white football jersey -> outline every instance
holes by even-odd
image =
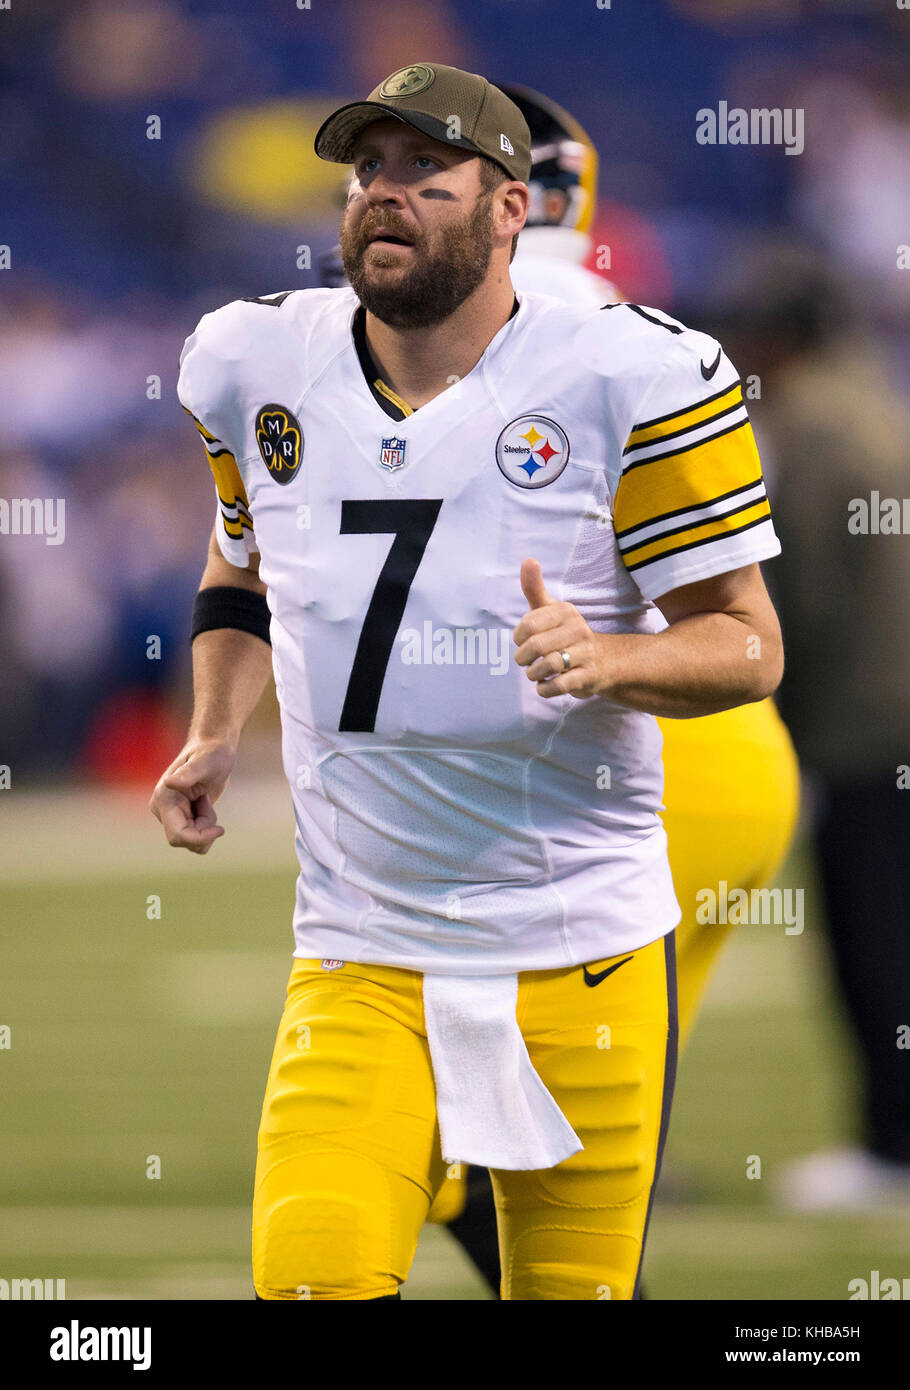
[[[574,603],[597,633],[647,633],[665,626],[652,600],[675,588],[779,553],[737,373],[716,342],[653,310],[624,304],[593,312],[527,293],[469,375],[414,412],[377,377],[364,351],[362,312],[352,289],[298,291],[226,306],[203,317],[182,353],[178,394],[203,433],[219,495],[218,540],[227,560],[242,567],[257,549],[268,596],[285,769],[294,799],[300,867],[294,924],[297,954],[463,975],[565,967],[633,949],[666,934],[679,921],[661,819],[661,738],[655,719],[603,699],[541,698],[513,659],[512,630],[527,608],[518,577],[523,558],[536,557],[551,594]]]

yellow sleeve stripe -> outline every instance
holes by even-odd
[[[621,549],[626,549],[640,542],[629,541],[630,537],[643,531],[651,532],[645,539],[653,539],[656,534],[669,533],[669,524],[681,516],[688,516],[690,525],[695,519],[705,519],[722,514],[739,504],[733,500],[738,498],[742,504],[758,500],[759,495],[764,495],[764,478],[760,475],[745,484],[703,501],[694,506],[690,504],[651,518],[647,521],[623,530],[616,529],[614,533]],[[723,509],[724,502],[731,504],[729,508]],[[752,494],[746,498],[743,494]]]
[[[709,534],[709,528],[718,525],[722,528],[726,522],[728,531],[737,529],[742,520],[757,516],[757,508],[769,506],[762,487],[760,495],[752,495],[737,505],[733,505],[718,514],[703,514],[677,526],[663,529],[637,542],[628,543],[621,548],[624,559],[629,558],[635,563],[643,559],[653,558],[658,553],[655,548],[660,543],[672,544],[678,541]],[[710,531],[712,535],[720,532]]]
[[[251,521],[246,517],[240,514],[236,520],[228,517],[222,511],[222,520],[226,534],[233,539],[242,539],[244,528],[252,533],[253,529]]]
[[[627,453],[643,445],[684,433],[697,425],[702,425],[722,416],[742,404],[742,387],[738,380],[733,386],[689,408],[634,426],[623,453]]]
[[[217,437],[212,434],[194,417],[192,417],[196,426],[205,441],[218,443]]]
[[[230,452],[221,443],[219,439],[206,429],[196,417],[191,415],[193,421],[206,443],[206,451],[210,458],[219,456],[221,454]],[[210,443],[219,447],[212,449],[207,448]]]
[[[726,432],[698,445],[668,454],[637,467],[630,467],[620,478],[614,505],[614,530],[625,532],[671,513],[699,507],[709,499],[719,497],[755,481],[761,474],[761,466],[751,426],[747,420],[730,432]]]
[[[249,513],[249,503],[243,482],[237,465],[232,455],[226,452],[216,457],[209,454],[210,466],[220,498],[228,506],[240,505]]]
[[[249,503],[242,478],[234,456],[224,446],[214,451],[206,447],[206,453],[215,482],[219,497],[223,504],[230,508],[243,508],[250,516]],[[197,427],[205,441],[221,444],[219,440],[202,426],[200,422],[193,417]]]
[[[232,539],[241,539],[245,530],[253,532],[253,523],[243,480],[234,456],[191,412],[187,410],[205,442],[205,450],[214,479],[219,500],[222,520],[225,532]],[[210,448],[210,443],[220,447],[214,449]]]
[[[624,554],[624,560],[629,571],[638,569],[650,563],[714,541],[731,538],[770,519],[770,506],[766,498],[744,510],[739,511],[734,520],[730,515],[690,528],[681,536],[662,537],[655,541],[633,549],[636,558],[630,562]]]

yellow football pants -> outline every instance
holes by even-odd
[[[720,881],[748,891],[771,884],[786,854],[796,825],[799,802],[799,770],[796,754],[788,732],[771,699],[694,720],[659,720],[664,739],[665,797],[664,824],[668,834],[670,866],[682,915],[677,931],[680,1048],[685,1046],[711,973],[732,927],[695,922],[698,890],[717,888]]]
[[[713,715],[691,720],[658,720],[664,738],[665,802],[664,824],[668,834],[670,863],[682,917],[676,933],[680,1051],[686,1044],[708,981],[732,926],[696,923],[697,891],[718,885],[721,880],[748,891],[771,884],[787,852],[796,825],[799,803],[799,768],[792,741],[772,699]],[[428,1219],[443,1224],[455,1219],[465,1206],[464,1173],[451,1172],[439,1192]]]
[[[394,1295],[408,1274],[422,1224],[445,1177],[435,1105],[435,1092],[423,1011],[421,973],[388,967],[349,964],[328,972],[315,960],[296,960],[270,1069],[260,1128],[253,1211],[253,1260],[255,1289],[262,1299],[365,1300]],[[669,1117],[676,1062],[675,949],[672,935],[609,961],[625,963],[591,987],[581,967],[519,974],[517,1018],[534,1066],[584,1144],[582,1151],[548,1171],[491,1173],[498,1215],[503,1299],[538,1300],[630,1299],[635,1291],[654,1186]],[[594,962],[589,967],[596,974],[607,962]]]

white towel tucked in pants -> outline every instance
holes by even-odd
[[[518,975],[479,976],[423,975],[423,998],[428,1040],[435,1080],[443,1159],[508,1170],[535,1170],[553,1167],[581,1149],[583,1145],[533,1067],[516,1019]]]

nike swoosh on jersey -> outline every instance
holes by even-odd
[[[700,363],[702,376],[707,381],[711,380],[715,374],[719,366],[722,355],[722,349],[719,348],[716,358],[710,367],[706,367],[703,361]]]
[[[600,972],[594,973],[589,972],[587,966],[583,966],[584,977],[586,985],[593,987],[602,982],[602,980],[633,958],[631,955],[619,961]]]

